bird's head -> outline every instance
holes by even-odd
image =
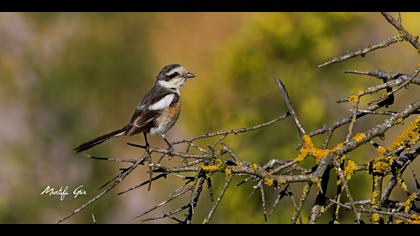
[[[157,84],[158,84],[163,87],[170,89],[178,89],[184,84],[186,80],[191,78],[195,78],[195,75],[190,72],[179,64],[172,64],[164,67],[160,72],[157,77]]]

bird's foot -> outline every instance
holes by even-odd
[[[152,149],[150,145],[148,143],[145,145],[145,149],[148,154],[151,154],[152,153]]]
[[[167,149],[168,154],[169,156],[173,156],[174,154],[174,147],[173,146],[169,146]]]

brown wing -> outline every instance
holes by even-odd
[[[127,129],[127,135],[131,135],[142,132],[148,132],[151,128],[155,126],[155,121],[159,116],[160,112],[158,111],[153,111],[146,109],[139,109],[135,111],[133,115],[130,123],[131,127],[128,131]]]
[[[128,135],[131,135],[142,132],[148,132],[151,128],[155,126],[155,121],[159,116],[162,111],[156,110],[149,110],[148,107],[161,99],[167,95],[174,92],[159,86],[154,86],[146,95],[143,99],[138,105],[137,108],[133,114],[130,122],[131,128],[127,132]]]

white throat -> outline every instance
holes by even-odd
[[[168,89],[175,90],[179,95],[179,91],[180,87],[182,87],[185,81],[185,78],[176,78],[169,81],[162,81],[164,80],[158,81],[159,85]]]

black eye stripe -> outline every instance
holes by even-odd
[[[174,78],[180,74],[177,72],[175,72],[169,75],[167,75],[167,78],[170,79]]]

